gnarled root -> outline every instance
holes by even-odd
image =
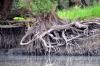
[[[57,53],[56,52],[60,51],[60,49],[59,51],[60,47],[65,46],[66,48],[65,52],[70,53],[68,54],[72,53],[73,53],[73,52],[75,48],[78,49],[80,49],[79,53],[80,52],[84,49],[82,49],[83,47],[81,46],[84,46],[78,43],[81,43],[79,42],[84,43],[80,40],[83,39],[92,35],[94,35],[94,31],[92,34],[92,29],[90,29],[90,23],[86,24],[87,23],[83,24],[85,23],[81,24],[83,23],[72,23],[74,24],[70,24],[62,25],[64,24],[60,25],[52,25],[49,29],[42,31],[44,30],[41,28],[39,33],[39,30],[37,30],[36,31],[37,28],[31,28],[22,39],[20,43],[20,45],[28,45],[33,44],[38,46],[42,46],[37,49],[43,49],[47,52],[49,53],[53,52]],[[29,35],[31,36],[30,40],[28,42],[24,42],[27,40],[25,40]],[[38,26],[38,28],[38,29],[40,28]],[[76,52],[77,54],[76,50],[74,53]],[[46,27],[45,24],[44,26]],[[38,39],[38,43],[37,41]],[[35,46],[34,48],[36,48]],[[74,47],[75,47],[74,49],[73,48]]]

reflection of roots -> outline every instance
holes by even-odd
[[[20,43],[22,45],[28,45],[30,46],[32,51],[36,52],[40,52],[41,53],[43,49],[45,52],[51,53],[55,53],[60,52],[58,53],[65,52],[70,54],[73,53],[77,53],[77,51],[81,53],[83,52],[84,54],[83,49],[84,48],[88,47],[86,46],[85,45],[87,44],[83,43],[84,41],[80,41],[82,40],[80,39],[85,39],[87,38],[92,36],[93,39],[94,38],[96,37],[93,37],[93,35],[95,35],[92,31],[94,30],[90,29],[88,28],[90,28],[89,25],[91,23],[87,24],[75,23],[74,24],[58,25],[54,25],[50,27],[50,28],[44,31],[39,27],[45,27],[45,29],[47,25],[42,25],[44,24],[40,25],[37,25],[37,26],[33,28],[33,27],[29,30],[28,30],[26,34],[22,39]],[[27,36],[31,36],[30,40],[26,42],[25,42],[26,40],[25,39],[29,37]],[[65,47],[66,48],[61,48],[61,47]],[[84,47],[83,44],[85,44]],[[100,30],[99,32],[98,35],[100,32]],[[90,39],[92,38],[88,38]],[[87,41],[85,40],[85,41],[85,42]],[[62,50],[64,51],[61,51]]]
[[[1,32],[0,34],[0,47],[1,49],[4,39],[3,34]]]

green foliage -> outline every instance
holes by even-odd
[[[40,15],[45,13],[49,13],[51,11],[54,4],[54,1],[53,3],[54,0],[21,0],[17,1],[18,0],[15,1],[16,3],[17,8],[27,8],[31,9],[34,15]]]
[[[13,0],[13,5],[11,6],[15,9],[19,9],[25,7],[23,8],[28,8],[26,7],[31,6],[29,4],[31,3],[26,2],[29,0]]]
[[[53,6],[53,4],[51,0],[33,0],[32,4],[31,2],[32,8],[32,10],[34,15],[38,14],[49,13],[51,10]]]
[[[19,0],[13,0],[12,9],[13,10],[20,8],[19,7]]]
[[[92,18],[96,17],[100,17],[100,5],[96,5],[92,6],[84,8],[77,7],[77,6],[72,8],[68,10],[66,10],[58,11],[57,13],[60,18],[65,19],[75,20],[82,19]]]

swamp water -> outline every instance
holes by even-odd
[[[100,57],[98,56],[17,56],[9,55],[11,56],[7,55],[0,55],[0,66],[100,66]]]

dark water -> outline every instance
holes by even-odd
[[[2,57],[0,54],[0,66],[100,66],[100,57],[99,56],[95,57],[94,56],[90,57],[86,56],[88,57],[76,56],[50,56],[52,57],[46,56],[9,56],[5,55],[7,56],[2,55]]]

